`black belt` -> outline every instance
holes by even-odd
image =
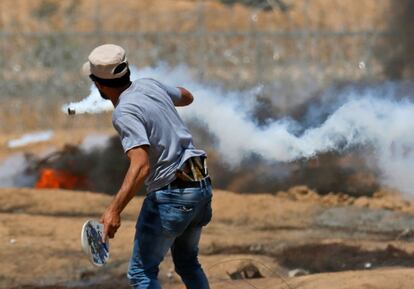
[[[188,181],[182,180],[178,178],[176,179],[168,185],[167,185],[163,187],[159,189],[161,190],[165,190],[169,188],[172,189],[178,189],[193,188],[202,187],[203,185],[204,184],[211,185],[211,178],[209,177],[207,177],[200,181]]]

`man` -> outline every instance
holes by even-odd
[[[131,82],[127,59],[123,47],[111,44],[106,44],[95,48],[90,54],[83,70],[95,84],[103,98],[111,100],[115,108],[113,115],[113,124],[120,136],[123,148],[130,161],[130,165],[120,189],[102,216],[101,221],[104,225],[104,238],[113,238],[121,223],[120,214],[145,181],[147,193],[137,220],[133,251],[130,261],[127,275],[133,288],[161,288],[157,278],[160,263],[170,248],[176,270],[188,289],[202,289],[209,288],[208,281],[197,259],[201,229],[211,220],[211,207],[212,189],[205,162],[206,153],[194,147],[191,135],[176,111],[175,106],[186,106],[192,103],[193,97],[189,91],[183,88],[170,87],[153,79],[141,79]]]

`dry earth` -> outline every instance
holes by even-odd
[[[241,195],[224,191],[214,191],[214,220],[206,227],[201,242],[201,260],[214,288],[219,289],[229,288],[320,289],[394,289],[414,288],[414,254],[413,235],[409,228],[414,227],[414,204],[391,192],[379,192],[371,198],[352,198],[345,195],[335,195],[321,196],[304,187],[298,187],[277,194]],[[142,201],[141,197],[135,198],[123,214],[122,226],[116,237],[111,243],[111,262],[103,269],[93,268],[80,250],[79,232],[83,222],[89,218],[98,218],[112,197],[90,192],[77,192],[60,190],[0,189],[0,288],[129,288],[124,274],[130,252],[135,220]],[[167,289],[183,288],[173,270],[170,255],[161,266],[160,278]],[[288,277],[297,269],[307,276]],[[245,279],[247,275],[261,278]]]

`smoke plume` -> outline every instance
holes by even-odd
[[[50,139],[53,137],[53,131],[49,130],[45,131],[44,131],[26,134],[21,137],[17,139],[10,140],[7,144],[9,148],[16,148],[25,146],[30,144],[48,141]]]
[[[166,65],[160,65],[155,68],[133,69],[133,78],[149,77],[158,79],[168,84],[186,87],[195,95],[195,102],[188,108],[179,108],[180,113],[187,123],[204,127],[214,142],[214,148],[222,159],[232,168],[241,167],[246,159],[257,158],[271,164],[275,169],[283,163],[289,163],[305,159],[316,159],[320,154],[335,153],[346,153],[354,150],[365,151],[370,157],[369,161],[379,169],[381,183],[407,193],[414,193],[414,180],[410,175],[414,168],[414,138],[412,134],[414,127],[412,119],[414,112],[414,103],[408,98],[412,95],[400,95],[398,82],[369,87],[356,88],[352,86],[330,91],[333,95],[325,96],[318,104],[321,108],[316,110],[314,105],[309,106],[300,121],[287,117],[280,119],[269,119],[261,124],[253,117],[257,102],[263,90],[261,86],[245,91],[227,91],[219,86],[209,85],[196,81],[187,66],[171,68]],[[87,99],[74,105],[78,111],[100,112],[96,107],[87,107],[92,103],[90,99],[98,100],[96,91],[92,87],[92,93]],[[277,92],[275,92],[273,98],[277,98]]]

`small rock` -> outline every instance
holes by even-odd
[[[263,247],[262,244],[252,244],[251,246],[250,244],[249,251],[252,252],[258,252],[262,251]]]
[[[370,202],[368,198],[366,197],[361,197],[359,198],[354,201],[354,205],[360,207],[367,207],[369,206],[369,202]]]
[[[85,270],[80,273],[80,280],[87,280],[93,278],[95,275],[96,277],[96,272],[91,270]]]
[[[172,279],[173,277],[173,271],[171,270],[170,269],[167,273],[167,277],[168,279]]]
[[[10,241],[10,244],[14,244],[18,241],[15,239],[10,239],[9,243]]]
[[[264,277],[258,268],[253,264],[248,264],[236,270],[236,271],[229,273],[228,271],[227,273],[232,280],[249,279],[263,278]]]
[[[289,277],[297,277],[302,276],[309,275],[309,271],[308,271],[304,269],[298,268],[299,269],[294,269],[289,271],[288,274]]]

